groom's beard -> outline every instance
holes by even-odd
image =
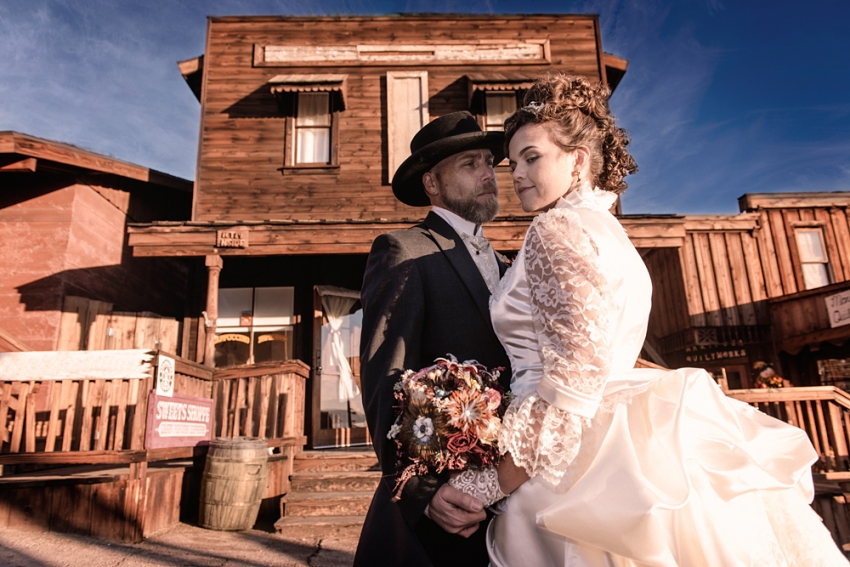
[[[456,199],[445,194],[442,195],[442,200],[446,209],[454,213],[463,219],[477,225],[483,224],[492,221],[497,215],[499,211],[498,192],[497,185],[493,182],[488,182],[477,187],[475,193],[466,198],[460,198]],[[478,201],[478,196],[486,193],[491,193],[490,198],[486,199],[483,203]]]

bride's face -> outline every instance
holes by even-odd
[[[576,151],[567,152],[555,143],[549,128],[544,124],[528,124],[519,129],[512,138],[509,145],[509,157],[515,191],[525,212],[547,210],[553,206],[558,199],[567,193],[573,182],[572,173],[576,167]]]

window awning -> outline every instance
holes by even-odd
[[[291,108],[292,95],[298,93],[315,93],[326,92],[331,94],[331,111],[341,111],[345,109],[346,89],[346,74],[309,74],[299,75],[289,74],[287,75],[277,75],[268,81],[271,92],[277,98],[282,110]]]
[[[484,101],[484,93],[489,92],[515,92],[520,98],[524,91],[530,88],[534,82],[534,78],[527,75],[523,75],[507,73],[492,73],[488,74],[467,74],[469,109],[474,114],[483,114],[485,106]]]

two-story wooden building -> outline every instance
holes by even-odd
[[[795,385],[847,385],[850,378],[850,343],[850,227],[847,214],[850,206],[850,192],[812,193],[746,194],[739,199],[740,215],[683,216],[655,222],[667,222],[682,241],[674,247],[653,247],[641,251],[654,283],[653,307],[647,344],[658,362],[672,366],[699,366],[727,376],[730,388],[752,387],[753,365],[759,361],[769,362]]]
[[[366,428],[358,396],[350,397],[358,380],[359,290],[371,241],[381,233],[407,227],[424,217],[428,209],[405,206],[394,198],[389,183],[397,167],[409,154],[410,138],[431,119],[458,110],[471,110],[484,128],[500,128],[534,78],[556,71],[582,75],[615,88],[626,70],[626,61],[603,52],[597,16],[562,15],[403,15],[374,17],[213,17],[209,20],[205,55],[180,63],[180,69],[201,103],[201,130],[192,216],[184,222],[143,224],[130,227],[130,243],[136,256],[194,257],[190,312],[184,328],[181,355],[219,367],[298,357],[313,368],[312,407],[312,439],[314,446],[366,441]],[[529,221],[513,192],[507,165],[497,167],[501,190],[501,216],[485,230],[497,249],[517,251]],[[652,227],[636,227],[651,237]]]

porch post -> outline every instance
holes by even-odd
[[[205,332],[204,365],[214,368],[215,338],[216,325],[218,316],[218,301],[219,279],[220,273],[223,266],[223,262],[221,257],[217,255],[210,255],[205,257],[205,263],[208,273],[208,282],[206,303]]]

